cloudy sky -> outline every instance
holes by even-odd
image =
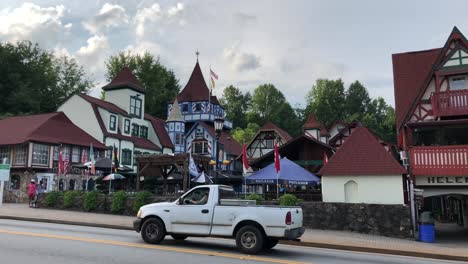
[[[394,106],[391,54],[401,52],[441,47],[455,24],[464,33],[468,35],[468,20],[465,9],[466,1],[363,1],[214,1],[127,0],[123,1],[99,0],[72,0],[64,1],[46,0],[25,2],[21,1],[1,0],[0,5],[0,41],[32,40],[48,50],[75,57],[98,84],[90,93],[97,97],[104,82],[105,67],[103,62],[111,55],[121,50],[140,52],[147,50],[158,56],[165,65],[174,70],[183,87],[186,83],[196,60],[195,51],[199,49],[201,69],[207,74],[210,66],[220,77],[216,94],[221,96],[223,87],[233,83],[244,91],[251,91],[260,84],[268,82],[276,85],[293,105],[305,103],[304,96],[318,78],[342,78],[346,85],[359,79],[368,89],[372,97],[382,96]]]

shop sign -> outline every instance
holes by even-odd
[[[468,186],[468,176],[416,176],[416,185],[419,186]]]

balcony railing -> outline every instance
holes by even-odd
[[[411,173],[415,175],[436,176],[464,176],[468,175],[468,145],[456,145],[452,146],[419,146],[410,148],[410,157]]]
[[[433,111],[435,116],[447,116],[468,115],[468,90],[451,90],[453,91],[436,92],[432,93],[431,100]]]

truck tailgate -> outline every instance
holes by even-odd
[[[303,213],[302,208],[292,208],[290,209],[292,220],[291,225],[288,226],[288,228],[293,229],[298,228],[303,226]]]

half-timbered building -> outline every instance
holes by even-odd
[[[440,220],[453,220],[468,227],[468,74],[468,42],[464,35],[455,27],[450,34],[443,47],[427,50],[401,53],[392,55],[393,63],[396,121],[399,148],[403,150],[402,159],[406,161],[409,157],[409,170],[417,188],[422,189],[425,198],[424,209],[433,211]]]
[[[293,138],[285,131],[273,123],[272,122],[268,122],[261,127],[251,141],[246,148],[247,158],[251,161],[260,157],[274,150],[274,142],[279,146],[285,145],[284,144]]]

